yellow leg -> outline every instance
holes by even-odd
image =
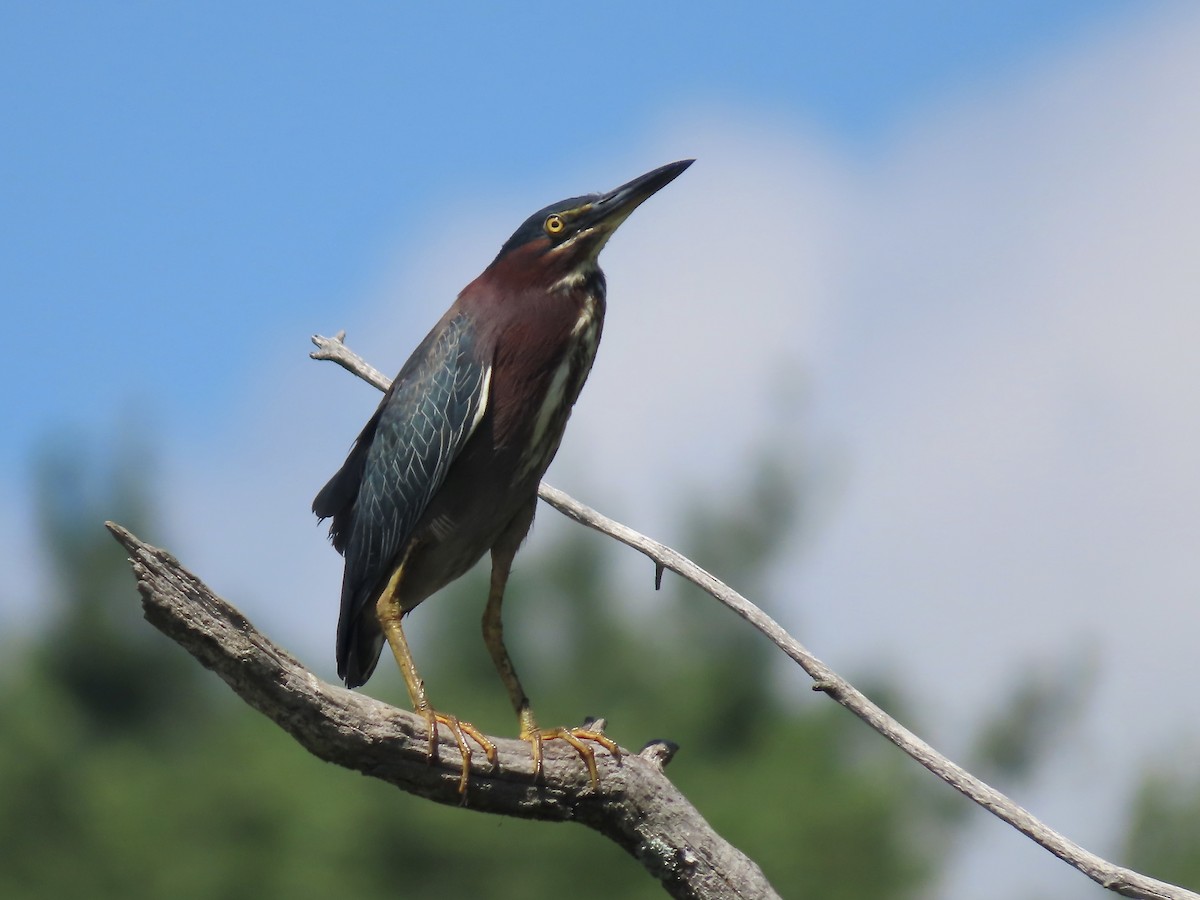
[[[497,670],[505,686],[519,720],[520,738],[530,743],[535,779],[541,780],[543,767],[543,742],[560,739],[574,748],[586,765],[593,788],[598,786],[599,781],[594,752],[584,741],[598,743],[619,760],[620,752],[618,745],[600,732],[581,728],[538,728],[528,700],[504,643],[501,610],[504,592],[515,554],[515,547],[508,553],[498,547],[492,551],[492,569],[488,600],[482,622],[484,639]]]
[[[402,673],[414,710],[427,719],[429,736],[429,758],[431,762],[437,758],[438,734],[438,722],[442,723],[450,729],[462,758],[462,768],[458,791],[464,798],[469,780],[472,752],[467,740],[468,736],[480,746],[493,766],[497,764],[498,756],[495,745],[481,732],[472,725],[453,716],[435,711],[426,698],[424,684],[417,671],[401,625],[402,611],[395,597],[394,585],[399,581],[400,568],[376,605],[377,617]]]

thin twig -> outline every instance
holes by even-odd
[[[813,687],[837,701],[942,780],[1108,890],[1124,896],[1149,900],[1200,900],[1200,895],[1108,862],[1054,831],[1011,799],[947,758],[898,722],[799,643],[765,612],[727,585],[673,549],[603,515],[544,482],[540,484],[539,497],[569,518],[607,535],[646,555],[656,566],[656,571],[667,568],[704,590],[755,627],[801,667],[814,681]],[[385,392],[390,381],[345,345],[343,332],[332,338],[313,336],[313,358],[331,360]]]

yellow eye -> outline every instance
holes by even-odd
[[[546,220],[544,224],[544,230],[551,235],[558,235],[564,230],[565,224],[562,218],[556,214],[552,214]]]

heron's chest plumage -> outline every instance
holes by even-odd
[[[599,343],[602,321],[595,298],[588,296],[571,330],[563,356],[554,369],[542,397],[529,442],[534,447],[544,444],[556,429],[561,432],[567,418],[559,412],[569,413],[591,369]]]
[[[605,304],[602,289],[573,292],[574,296],[560,298],[566,308],[554,309],[553,319],[532,322],[526,331],[527,339],[509,344],[517,350],[509,359],[497,362],[493,392],[497,422],[497,446],[517,453],[516,479],[540,477],[558,449],[572,408],[581,391],[593,364],[602,332]]]
[[[560,302],[531,311],[539,315],[510,315],[498,334],[488,339],[487,408],[418,526],[420,552],[410,560],[407,598],[403,601],[407,610],[475,563],[527,504],[534,502],[538,483],[557,452],[572,408],[590,371],[601,336],[606,301],[602,289],[552,298]]]

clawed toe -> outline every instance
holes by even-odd
[[[498,752],[495,744],[473,725],[454,716],[426,709],[424,714],[428,723],[429,737],[429,745],[428,756],[431,763],[438,758],[438,723],[443,724],[450,730],[461,756],[461,773],[457,792],[465,799],[470,776],[471,764],[473,753],[467,739],[468,737],[482,748],[490,764],[494,767],[498,764]]]
[[[521,738],[530,743],[533,760],[534,778],[539,782],[543,777],[543,745],[546,741],[561,740],[571,746],[585,763],[593,791],[599,787],[599,776],[595,759],[595,751],[587,742],[598,744],[605,749],[619,762],[621,757],[620,747],[601,732],[582,727],[572,728],[559,727],[546,729],[536,729]]]

